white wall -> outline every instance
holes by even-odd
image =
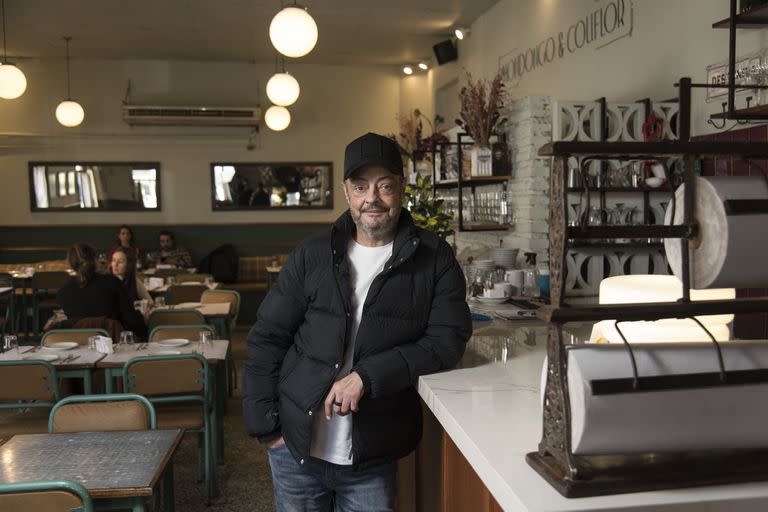
[[[370,130],[386,134],[396,130],[396,115],[401,106],[399,76],[390,68],[303,65],[295,64],[288,69],[301,83],[301,97],[290,109],[294,120],[285,132],[275,133],[262,125],[256,150],[246,151],[249,128],[130,127],[121,120],[120,111],[128,80],[132,81],[132,103],[186,105],[256,105],[259,91],[274,71],[272,64],[147,61],[72,61],[72,96],[84,106],[87,115],[81,127],[66,129],[54,119],[54,109],[66,94],[65,66],[61,61],[26,61],[19,64],[27,76],[28,89],[20,99],[0,102],[0,225],[107,223],[149,224],[331,221],[347,207],[340,187],[344,148],[350,140]],[[27,162],[31,160],[157,161],[161,163],[162,211],[155,213],[30,213]],[[307,161],[332,161],[334,165],[334,210],[212,212],[210,204],[210,163],[214,161],[242,162]],[[262,106],[270,105],[262,91]]]
[[[656,100],[677,98],[677,90],[673,85],[680,77],[689,76],[696,82],[705,82],[707,65],[728,60],[728,31],[711,27],[712,23],[728,17],[729,2],[725,0],[623,0],[628,14],[633,17],[633,34],[598,50],[600,45],[611,40],[610,36],[570,53],[524,75],[518,84],[511,84],[509,91],[513,98],[535,95],[551,96],[553,100],[588,100],[603,96],[612,101],[632,101],[646,97]],[[498,68],[501,57],[509,53],[516,54],[536,45],[545,38],[563,32],[593,11],[609,4],[611,0],[501,0],[472,24],[470,37],[459,43],[459,72],[463,67],[477,76],[492,77]],[[705,123],[710,110],[720,110],[719,100],[708,107],[703,90],[695,90],[693,98],[692,131],[694,135],[713,130]],[[737,37],[737,57],[768,46],[768,29],[739,30]]]

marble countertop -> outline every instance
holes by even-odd
[[[505,511],[547,512],[566,511],[607,511],[612,510],[666,512],[729,512],[736,509],[742,512],[768,511],[768,482],[761,482],[572,499],[565,498],[541,478],[525,461],[525,454],[536,450],[541,437],[542,421],[540,398],[541,371],[546,351],[547,326],[537,321],[494,322],[476,329],[458,369],[419,378],[418,390],[422,398],[495,498]]]

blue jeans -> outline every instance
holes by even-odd
[[[336,465],[310,456],[304,465],[298,464],[284,444],[268,451],[273,480],[277,512],[330,512],[335,502],[335,512],[392,512],[394,504],[394,463],[385,463],[359,471],[353,470],[351,466]]]

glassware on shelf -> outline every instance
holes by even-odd
[[[638,188],[642,186],[644,171],[645,166],[644,161],[635,160],[630,163],[630,185],[635,188]]]
[[[568,222],[568,226],[579,226],[581,223],[581,209],[582,205],[580,201],[579,203],[573,203],[569,206],[571,206],[571,213],[570,211],[571,216]]]
[[[589,211],[587,223],[591,226],[601,226],[604,222],[604,217],[605,211],[598,206],[592,206]]]

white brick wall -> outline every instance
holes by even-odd
[[[518,264],[523,262],[523,252],[537,252],[537,261],[548,261],[548,216],[550,159],[538,157],[538,151],[541,146],[551,141],[551,119],[550,98],[542,96],[528,96],[510,104],[503,115],[507,117],[506,132],[512,153],[513,178],[508,183],[510,210],[516,224],[510,231],[476,232],[462,232],[456,234],[457,255],[462,263],[467,257],[486,258],[490,249],[499,246],[500,239],[505,247],[520,249]]]

